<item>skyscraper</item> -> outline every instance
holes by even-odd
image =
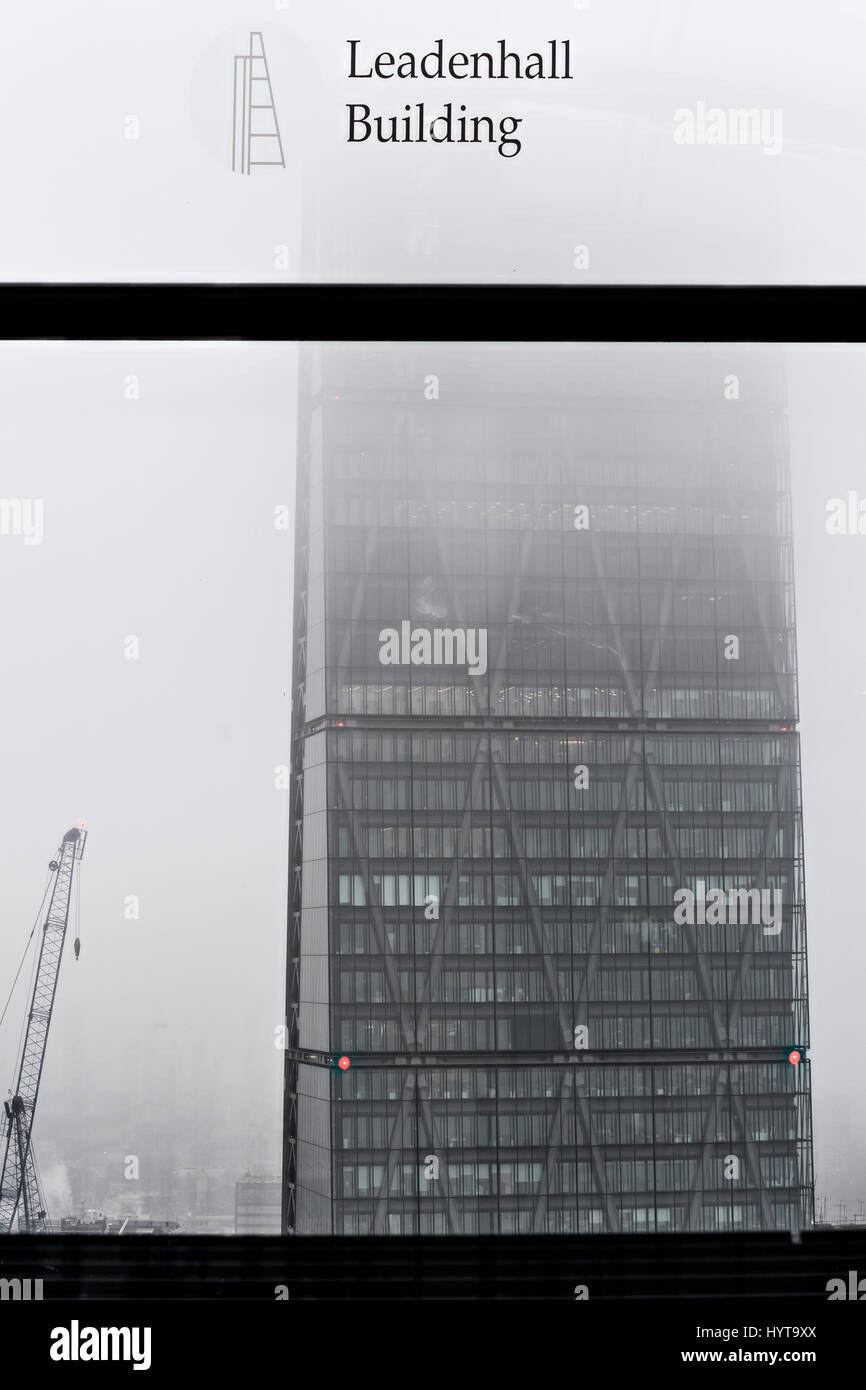
[[[312,345],[304,349],[300,417],[294,640],[285,1177],[288,1230],[345,1233],[703,1230],[799,1227],[812,1217],[812,1178],[804,901],[792,561],[784,380],[778,355],[744,347]]]

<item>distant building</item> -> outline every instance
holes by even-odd
[[[271,1235],[280,1233],[281,1205],[281,1182],[273,1177],[255,1176],[247,1173],[235,1184],[235,1234]]]
[[[179,1216],[186,1231],[197,1234],[214,1234],[231,1233],[232,1225],[231,1207],[232,1203],[231,1181],[222,1167],[193,1166],[174,1169],[172,1173],[172,1207]]]
[[[183,1226],[179,1222],[167,1220],[156,1220],[148,1216],[138,1217],[129,1215],[107,1216],[100,1211],[88,1210],[77,1216],[73,1215],[62,1218],[60,1224],[60,1234],[153,1235],[172,1235],[183,1231]]]

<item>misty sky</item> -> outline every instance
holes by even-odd
[[[215,1150],[233,1133],[239,1175],[248,1160],[277,1158],[283,1054],[273,1048],[274,1028],[283,1018],[287,829],[286,794],[275,790],[273,768],[288,758],[292,535],[273,529],[274,506],[293,502],[296,348],[253,345],[4,345],[0,349],[0,496],[45,498],[45,536],[40,547],[0,536],[0,627],[4,657],[2,748],[0,993],[4,999],[41,899],[47,863],[65,830],[83,814],[91,827],[82,870],[82,949],[79,963],[65,956],[37,1123],[37,1154],[44,1171],[62,1154],[64,1135],[96,1126],[117,1169],[142,1140],[135,1121],[155,1108],[167,1133],[186,1125],[198,1165],[207,1165],[210,1128]],[[4,1094],[25,999],[20,997],[2,1030]],[[124,899],[140,896],[140,921],[124,920]],[[140,637],[140,660],[123,659],[128,634]],[[139,376],[140,400],[124,399],[128,375]]]
[[[57,1216],[69,1208],[64,1151],[95,1134],[110,1174],[150,1136],[165,1162],[243,1167],[278,1157],[283,1054],[272,1043],[283,1013],[288,814],[285,793],[274,788],[274,768],[288,761],[292,534],[273,528],[274,507],[294,500],[297,345],[3,344],[0,348],[0,497],[43,497],[46,528],[41,546],[0,536],[0,641],[4,655],[0,829],[0,1005],[4,1001],[41,899],[48,862],[65,830],[83,814],[91,830],[82,871],[81,960],[64,959],[36,1127],[37,1153]],[[866,948],[859,912],[863,822],[859,789],[866,784],[866,674],[862,633],[866,537],[831,537],[825,530],[825,502],[866,486],[866,348],[798,347],[786,350],[794,510],[817,1194],[854,1212],[865,1196],[866,1100],[859,1076]],[[0,1084],[8,1086],[26,997],[21,985],[0,1035]],[[140,921],[124,920],[124,900],[140,897]],[[124,639],[139,637],[140,659],[124,659]],[[125,399],[131,375],[138,376],[140,399]]]

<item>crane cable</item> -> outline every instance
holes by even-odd
[[[31,1137],[29,1153],[32,1162],[36,1180],[37,1191],[41,1210],[45,1213],[46,1207],[42,1178],[34,1150]],[[50,1228],[46,1225],[42,1229],[46,1231]],[[41,1221],[46,1220],[43,1214]]]
[[[42,917],[45,903],[51,883],[51,875],[50,870],[42,900],[28,938],[23,955],[11,987],[6,1003],[0,1016],[0,1027],[5,1017],[15,988],[33,939],[37,927]]]
[[[74,950],[74,957],[77,962],[81,948],[80,936],[81,890],[81,874],[79,865],[79,873],[75,882],[75,927]]]

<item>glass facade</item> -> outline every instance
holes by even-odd
[[[365,1233],[785,1229],[809,1224],[812,1202],[805,924],[791,543],[783,378],[771,354],[752,349],[400,345],[305,348],[300,430],[296,575],[286,1137],[286,1227],[299,1232]]]
[[[273,1179],[247,1174],[235,1183],[235,1233],[245,1235],[271,1235],[279,1233],[281,1224],[281,1184]]]

